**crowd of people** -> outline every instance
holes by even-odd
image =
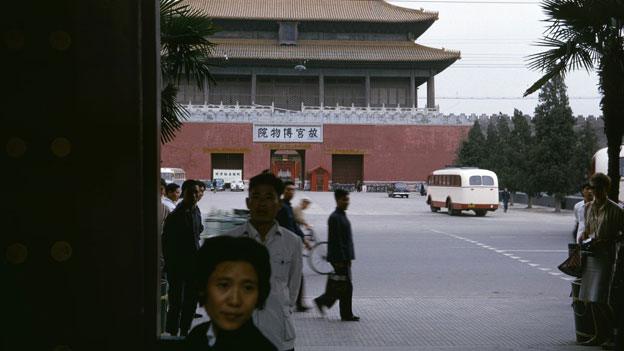
[[[296,191],[295,183],[284,182],[267,171],[250,178],[246,202],[250,218],[243,224],[226,233],[201,241],[200,235],[204,229],[198,204],[205,191],[205,183],[188,179],[180,187],[162,182],[161,187],[163,232],[161,237],[164,266],[163,273],[168,283],[168,305],[164,331],[173,336],[186,336],[186,347],[190,350],[294,350],[296,335],[292,313],[308,311],[310,307],[305,305],[303,299],[302,248],[311,245],[306,241],[302,228],[309,230],[313,227],[306,221],[303,212],[312,202],[305,197],[294,209],[291,203]],[[335,196],[337,207],[328,220],[328,260],[336,271],[328,277],[326,292],[313,301],[321,315],[339,299],[341,321],[359,321],[352,311],[351,261],[355,258],[351,228],[345,212],[349,204],[349,192],[337,189]],[[196,314],[198,305],[203,307],[210,320],[191,329],[193,319],[202,316]]]
[[[250,179],[246,201],[250,216],[247,222],[222,235],[205,240],[201,245],[200,235],[204,229],[198,204],[207,188],[203,182],[188,179],[180,186],[161,183],[163,225],[162,240],[164,271],[168,284],[168,304],[165,331],[171,335],[187,336],[186,343],[190,350],[294,350],[296,334],[292,316],[294,312],[306,312],[310,307],[303,302],[302,247],[308,247],[302,228],[309,230],[313,227],[306,221],[303,212],[312,202],[305,196],[294,209],[291,203],[296,191],[295,183],[284,182],[270,173],[264,172]],[[623,349],[624,281],[622,234],[624,230],[624,210],[616,203],[607,198],[611,180],[605,175],[597,172],[581,189],[584,199],[574,209],[577,226],[574,232],[575,239],[583,248],[583,269],[579,299],[590,305],[595,318],[595,335],[589,343],[600,344],[607,349]],[[335,270],[328,276],[325,292],[312,301],[322,315],[338,301],[341,321],[358,321],[359,317],[353,314],[351,263],[355,258],[351,225],[346,213],[350,203],[349,192],[338,188],[334,193],[336,208],[328,220],[328,260]],[[190,330],[198,305],[203,307],[210,320]]]
[[[583,201],[577,203],[574,209],[576,224],[574,236],[582,251],[582,271],[580,292],[578,298],[589,306],[593,316],[595,335],[584,343],[588,345],[602,345],[603,349],[618,350],[624,350],[624,274],[623,270],[624,252],[622,241],[622,236],[624,232],[624,211],[619,204],[607,198],[611,183],[609,177],[601,173],[595,173],[588,183],[582,185],[581,190]]]

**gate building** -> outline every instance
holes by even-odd
[[[187,107],[191,115],[174,141],[162,147],[162,166],[181,167],[193,178],[210,178],[213,169],[238,167],[246,180],[265,169],[311,190],[327,190],[331,184],[380,183],[395,181],[422,182],[432,170],[453,162],[458,146],[471,126],[467,123],[452,123],[441,114],[435,102],[435,76],[460,58],[460,52],[419,45],[418,38],[439,18],[436,12],[403,8],[380,0],[188,0],[189,5],[204,12],[221,30],[209,40],[215,44],[210,60],[215,81],[199,89],[192,84],[180,86],[178,101]],[[424,90],[426,105],[418,106],[418,95]]]

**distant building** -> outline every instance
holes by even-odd
[[[216,44],[211,62],[216,84],[208,86],[202,91],[191,85],[180,87],[179,102],[189,106],[191,117],[173,142],[162,148],[163,165],[184,168],[189,177],[209,178],[213,169],[242,169],[245,180],[267,168],[279,176],[292,179],[299,184],[307,183],[311,190],[326,190],[331,182],[345,184],[384,182],[396,180],[409,181],[425,180],[430,171],[453,162],[458,145],[471,125],[450,124],[441,117],[435,102],[434,77],[460,58],[460,52],[423,46],[414,42],[439,18],[437,13],[398,7],[379,0],[188,0],[188,4],[205,12],[222,30],[210,40]],[[418,106],[417,98],[420,86],[426,86],[427,106]]]

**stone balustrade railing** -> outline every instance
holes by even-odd
[[[472,125],[477,120],[487,122],[491,118],[500,115],[452,114],[441,114],[438,108],[418,108],[395,106],[370,107],[342,106],[306,106],[302,105],[300,110],[288,110],[266,105],[227,105],[219,104],[193,105],[184,105],[191,115],[186,122],[193,123],[265,123],[312,124],[331,124],[416,125]],[[590,115],[587,119],[597,119]],[[579,115],[581,119],[586,118]]]

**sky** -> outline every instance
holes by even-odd
[[[462,58],[435,77],[436,101],[442,113],[491,114],[504,113],[512,116],[514,107],[531,116],[537,103],[537,92],[523,99],[523,92],[541,76],[540,72],[528,70],[526,56],[544,50],[534,44],[541,38],[546,27],[545,16],[539,2],[535,0],[429,0],[425,1],[399,0],[387,0],[395,5],[438,12],[439,18],[416,42],[423,45],[461,51]],[[574,115],[601,116],[599,104],[598,79],[595,73],[583,71],[570,72],[566,77],[570,102]],[[426,84],[419,87],[419,106],[426,105]]]

